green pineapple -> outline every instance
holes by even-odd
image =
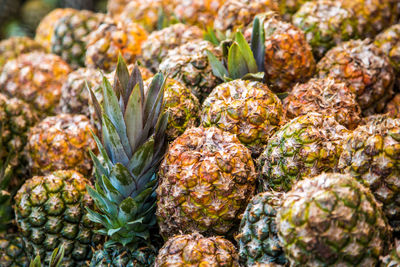
[[[162,74],[157,74],[153,79],[148,90],[145,95],[143,83],[138,67],[135,67],[129,78],[129,72],[123,60],[120,56],[117,66],[114,89],[112,88],[108,80],[103,77],[103,99],[101,108],[92,91],[92,97],[98,116],[102,122],[102,143],[97,137],[96,140],[102,161],[92,153],[92,157],[95,166],[96,180],[95,188],[88,187],[89,192],[96,204],[98,211],[89,210],[89,219],[104,226],[100,233],[109,237],[102,250],[96,251],[92,259],[91,266],[150,266],[155,256],[157,246],[154,242],[157,224],[155,215],[156,201],[155,188],[157,184],[156,172],[166,149],[166,138],[165,133],[168,120],[168,113],[163,113],[164,107],[164,86],[165,80]]]

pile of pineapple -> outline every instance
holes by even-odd
[[[400,200],[400,0],[108,0],[108,14],[68,8],[54,10],[40,22],[34,38],[14,37],[0,42],[0,266],[40,266],[41,262],[47,266],[154,266],[158,267],[216,266],[400,266]]]

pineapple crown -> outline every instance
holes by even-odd
[[[98,233],[109,236],[106,247],[118,244],[134,249],[143,244],[150,245],[150,229],[156,226],[155,210],[156,206],[156,196],[155,191],[157,184],[156,172],[166,150],[167,146],[165,132],[168,120],[168,113],[164,111],[164,103],[163,99],[165,78],[161,73],[155,75],[147,92],[145,94],[141,73],[136,65],[130,76],[125,62],[120,55],[118,62],[113,88],[107,79],[103,77],[103,103],[100,105],[93,92],[89,89],[98,116],[101,120],[102,127],[102,141],[94,135],[95,140],[102,160],[91,151],[91,156],[94,163],[96,180],[95,188],[88,187],[88,192],[94,200],[98,211],[88,209],[89,219],[104,226]]]
[[[262,81],[264,78],[264,59],[265,51],[264,38],[265,34],[259,17],[256,17],[253,22],[253,26],[251,38],[251,47],[247,42],[243,34],[239,31],[236,32],[232,40],[227,39],[220,33],[215,33],[209,29],[205,37],[208,40],[215,44],[221,44],[224,58],[222,62],[217,59],[210,51],[207,51],[207,55],[214,75],[227,82],[236,79],[246,79]]]

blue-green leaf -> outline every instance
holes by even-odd
[[[252,36],[251,45],[251,49],[252,51],[258,67],[258,71],[260,72],[264,72],[265,48],[265,35],[263,23],[265,23],[258,18],[257,16],[254,20],[253,25]]]
[[[228,57],[228,66],[229,76],[233,79],[239,79],[249,72],[245,59],[241,52],[239,45],[235,42],[236,43],[233,43],[229,50]]]
[[[143,116],[142,102],[139,84],[136,85],[129,99],[126,110],[124,115],[126,123],[128,140],[132,149],[132,154],[137,148],[138,142],[143,129]]]
[[[129,159],[124,149],[119,135],[118,134],[117,130],[110,120],[106,114],[103,118],[103,137],[105,141],[105,145],[106,143],[108,145],[110,157],[112,162],[115,163],[119,162],[123,164],[123,165],[127,165],[129,163]]]
[[[249,45],[241,32],[237,32],[235,38],[236,43],[238,44],[242,55],[244,57],[246,64],[247,62],[248,73],[256,73],[258,70],[257,64],[252,51]]]
[[[225,67],[222,62],[219,61],[214,54],[213,54],[208,50],[206,50],[208,60],[212,68],[213,73],[214,75],[222,80],[229,76],[228,70]]]

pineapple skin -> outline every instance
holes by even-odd
[[[35,40],[36,41],[44,47],[45,47],[47,52],[51,52],[51,41],[54,30],[55,25],[59,19],[70,14],[77,12],[76,10],[69,8],[57,8],[52,11],[45,16],[41,21],[36,29]]]
[[[244,80],[233,80],[233,81],[221,84],[217,86],[203,103],[201,115],[202,126],[207,127],[214,126],[236,135],[241,142],[250,149],[253,157],[258,157],[266,145],[270,136],[278,130],[283,119],[284,121],[282,104],[279,98],[273,92],[269,90],[268,86],[260,82]]]
[[[400,155],[400,119],[394,119],[387,116],[378,116],[367,121],[365,125],[359,127],[350,134],[343,144],[343,151],[340,158],[338,168],[343,172],[351,175],[370,188],[378,202],[382,203],[384,212],[396,233],[400,232],[400,191],[397,185],[400,180],[399,178],[398,155]]]
[[[266,264],[273,263],[285,265],[287,261],[284,254],[283,249],[277,236],[276,215],[282,203],[284,197],[284,193],[270,191],[261,193],[253,197],[246,209],[240,224],[239,233],[235,238],[237,240],[239,248],[240,258],[242,262],[245,266],[254,266],[258,264]]]
[[[164,94],[164,103],[166,111],[169,112],[168,123],[166,131],[167,140],[171,141],[175,139],[182,134],[183,134],[186,129],[199,126],[200,117],[200,104],[197,98],[192,94],[190,90],[181,83],[173,79],[169,78],[165,81]],[[144,91],[147,92],[152,81],[152,78],[149,79],[144,82]]]
[[[220,266],[239,267],[239,256],[233,244],[229,241],[221,237],[204,237],[198,233],[194,233],[192,234],[175,236],[168,240],[160,250],[155,263],[155,267],[189,266],[189,265],[196,266],[200,266],[203,264],[209,264],[206,266]]]
[[[260,181],[264,191],[272,190],[281,192],[283,191],[288,192],[296,182],[308,176],[313,176],[318,175],[323,172],[332,171],[336,169],[342,149],[342,145],[349,132],[346,128],[338,123],[332,116],[328,116],[317,113],[310,113],[296,118],[287,123],[271,137],[267,144],[266,148],[257,161],[260,177]]]
[[[157,188],[157,216],[161,234],[165,239],[181,232],[190,233],[195,231],[209,235],[230,235],[230,231],[237,225],[240,216],[254,192],[256,175],[255,168],[250,152],[235,136],[214,127],[208,128],[192,128],[187,130],[170,145],[159,170],[159,184]]]
[[[223,32],[229,31],[233,33],[237,30],[245,27],[249,25],[253,20],[255,15],[265,12],[270,11],[278,11],[278,1],[274,0],[258,0],[254,1],[246,0],[227,0],[218,10],[217,16],[214,22],[214,29]]]
[[[28,147],[31,171],[35,175],[45,175],[57,170],[70,169],[75,170],[85,175],[90,175],[92,170],[93,164],[89,154],[90,150],[96,152],[96,144],[91,132],[97,132],[90,122],[88,118],[82,115],[60,114],[56,116],[48,117],[35,126],[29,133]]]
[[[368,39],[362,40],[353,40],[342,43],[328,51],[324,57],[319,62],[317,66],[317,77],[321,78],[330,77],[339,81],[344,82],[351,91],[356,94],[357,101],[361,108],[364,116],[371,115],[378,112],[382,112],[386,104],[393,96],[394,78],[394,71],[386,55]]]
[[[4,40],[0,42],[0,72],[7,61],[12,60],[18,57],[19,55],[35,51],[45,52],[45,48],[37,42],[27,37],[11,37],[11,38]]]
[[[14,60],[12,60],[5,64],[0,75],[0,91],[10,97],[16,97],[26,101],[36,110],[41,118],[48,114],[52,114],[59,101],[61,94],[61,88],[71,70],[70,66],[59,57],[55,55],[38,52],[32,52],[27,54],[23,54]]]
[[[59,56],[68,63],[74,69],[85,66],[85,58],[86,46],[85,37],[93,31],[97,29],[99,25],[104,18],[104,15],[99,13],[94,13],[87,10],[80,10],[64,16],[57,21],[54,26],[54,31],[51,40],[51,52]]]
[[[206,51],[208,50],[217,57],[217,59],[222,60],[222,52],[220,48],[213,46],[213,44],[207,41],[200,40],[196,40],[180,46],[174,49],[170,50],[159,66],[160,71],[167,73],[172,78],[181,82],[188,87],[201,103],[206,98],[215,86],[222,82],[219,78],[213,75],[212,68],[208,60]]]
[[[325,173],[299,182],[286,196],[276,218],[279,237],[291,266],[378,266],[380,256],[386,255],[391,239],[391,230],[379,205],[369,189],[365,187],[350,176],[332,173]]]
[[[344,83],[337,82],[330,78],[325,78],[323,79],[312,79],[306,83],[302,84],[297,84],[283,101],[283,105],[285,108],[285,113],[286,119],[290,120],[300,116],[305,115],[311,112],[317,112],[325,115],[332,116],[341,124],[351,130],[355,129],[361,121],[361,109],[356,101],[356,97]]]
[[[305,82],[314,75],[316,67],[316,63],[312,53],[311,46],[307,43],[305,35],[301,30],[289,23],[282,21],[273,12],[259,15],[259,17],[265,19],[263,25],[265,33],[265,53],[264,64],[265,80],[270,89],[275,92],[283,92],[290,91],[295,84],[301,82]],[[248,41],[251,41],[252,24],[245,31],[245,36]]]
[[[316,59],[321,59],[327,51],[336,45],[342,42],[359,37],[357,20],[354,11],[351,9],[346,9],[341,2],[338,1],[322,0],[310,1],[301,6],[299,10],[293,16],[292,21],[295,26],[304,31],[307,42],[311,45],[313,53]]]
[[[61,266],[86,266],[86,261],[90,260],[92,252],[91,247],[100,243],[101,239],[94,231],[97,226],[88,219],[85,207],[92,208],[94,204],[85,187],[91,183],[80,173],[73,171],[56,171],[49,175],[45,176],[36,176],[26,181],[15,197],[15,210],[17,219],[17,223],[23,237],[26,247],[26,251],[29,257],[33,257],[38,254],[47,264],[50,260],[50,255],[55,248],[63,244],[66,252]]]
[[[84,39],[87,44],[87,47],[85,59],[85,66],[89,68],[100,69],[109,72],[113,71],[117,65],[118,55],[120,52],[125,61],[129,64],[134,64],[137,58],[141,53],[141,45],[147,38],[147,33],[138,23],[130,23],[126,24],[121,22],[115,22],[111,20],[105,20],[96,30],[92,32]]]
[[[90,263],[90,267],[123,267],[127,266],[131,267],[154,266],[155,257],[157,256],[155,252],[146,248],[141,248],[132,252],[128,249],[114,247],[111,249],[96,250],[94,254]]]
[[[194,40],[198,40],[203,38],[203,30],[196,26],[192,26],[179,23],[170,26],[161,30],[152,32],[148,37],[142,44],[142,53],[140,59],[144,64],[147,67],[152,71],[155,72],[158,70],[159,66],[162,61],[167,55],[168,51]]]
[[[7,266],[16,267],[29,267],[29,258],[26,253],[25,249],[25,245],[23,239],[17,234],[0,234],[0,260],[1,266],[9,267]]]

